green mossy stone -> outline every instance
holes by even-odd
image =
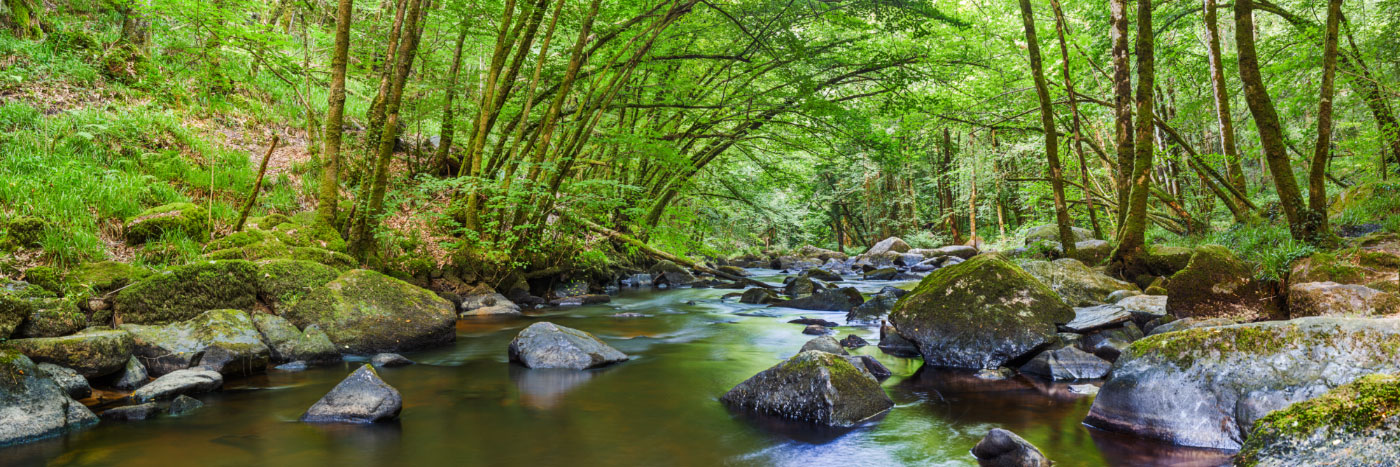
[[[47,221],[41,218],[33,216],[24,216],[10,220],[4,224],[5,230],[10,240],[18,246],[27,247],[38,247],[45,231],[50,228],[51,224]]]
[[[1057,244],[1061,241],[1059,229],[1057,225],[1052,224],[1035,227],[1026,233],[1025,244],[1029,246],[1039,242],[1052,242]],[[1074,242],[1077,243],[1093,239],[1093,232],[1087,229],[1075,227],[1071,227]]]
[[[876,380],[867,372],[857,368],[849,358],[819,350],[807,350],[737,385],[721,397],[721,401],[731,407],[831,426],[853,426],[885,411],[894,405]]]
[[[308,225],[288,223],[283,223],[273,228],[271,233],[284,243],[296,247],[311,247],[334,251],[344,251],[346,247],[345,242],[333,228],[317,224]]]
[[[24,338],[45,337],[59,337],[77,332],[88,326],[88,319],[78,308],[74,300],[64,299],[42,299],[35,302],[34,310],[17,330],[17,335]]]
[[[1146,258],[1146,265],[1153,275],[1170,276],[1187,267],[1194,252],[1191,248],[1166,246],[1149,246]]]
[[[1173,275],[1165,286],[1168,298],[1167,312],[1179,318],[1194,317],[1211,318],[1222,317],[1253,321],[1271,318],[1280,314],[1272,294],[1263,283],[1255,279],[1253,269],[1227,248],[1219,245],[1205,245],[1197,248],[1186,268]]]
[[[250,218],[245,225],[245,227],[262,230],[270,230],[278,225],[293,221],[288,216],[278,213],[273,213],[265,216]]]
[[[51,292],[61,294],[67,291],[68,287],[64,280],[64,275],[62,270],[49,266],[37,266],[26,270],[24,279],[31,284],[41,287]]]
[[[336,269],[313,261],[283,259],[275,259],[259,263],[258,286],[259,294],[276,313],[294,307],[298,301],[313,290],[337,278],[341,272]]]
[[[198,364],[207,364],[211,348],[220,347],[224,356],[233,358],[228,362],[218,362],[226,366],[216,369],[227,376],[243,375],[262,372],[268,363],[270,352],[248,312],[224,308],[204,312],[191,319],[165,325],[147,325],[125,324],[120,327],[134,336],[135,354],[153,375],[162,375]]]
[[[291,259],[309,261],[320,263],[342,270],[347,270],[355,267],[358,263],[347,254],[315,247],[297,247],[291,246],[275,238],[270,238],[265,241],[241,247],[223,249],[211,252],[205,256],[215,260],[232,260],[237,259],[253,261],[276,259]]]
[[[927,363],[936,366],[977,369],[998,367],[1057,339],[1056,326],[1073,320],[1075,313],[1056,292],[999,254],[982,254],[964,262],[937,270],[927,275],[912,292],[899,299],[888,318],[900,335],[918,345]]]
[[[300,328],[317,325],[325,332],[340,351],[347,353],[368,353],[404,351],[449,343],[455,339],[456,312],[453,304],[428,291],[377,272],[357,269],[346,272],[327,284],[312,291],[282,315]]]
[[[1365,377],[1335,388],[1316,398],[1291,405],[1287,408],[1270,413],[1256,423],[1235,461],[1239,466],[1272,465],[1383,465],[1400,457],[1400,376],[1378,374]]]
[[[23,322],[35,312],[37,301],[56,298],[56,295],[40,287],[19,281],[11,281],[0,277],[0,340],[11,337]]]
[[[94,292],[103,293],[122,288],[143,278],[148,274],[146,270],[134,266],[130,264],[116,261],[100,261],[102,262],[86,263],[69,272],[69,280],[74,284],[91,288]]]
[[[1289,278],[1290,283],[1321,282],[1334,282],[1346,284],[1357,283],[1365,279],[1366,273],[1361,267],[1351,261],[1351,256],[1347,255],[1346,259],[1340,258],[1337,253],[1327,252],[1318,252],[1306,258],[1300,259],[1292,266]]]
[[[261,230],[251,229],[230,234],[221,238],[216,239],[208,243],[206,247],[209,251],[213,251],[242,248],[265,241],[272,237],[271,233]]]
[[[113,299],[114,311],[123,323],[138,324],[161,324],[190,319],[208,310],[233,308],[243,310],[252,310],[257,301],[258,267],[253,263],[241,260],[199,262],[174,268],[159,274],[155,274],[118,292]]]
[[[202,240],[208,236],[207,211],[192,203],[173,203],[149,209],[127,220],[124,227],[125,237],[129,244],[140,244],[159,238],[164,232],[181,232],[193,239]]]
[[[132,354],[134,343],[131,335],[125,331],[91,328],[73,335],[58,337],[19,339],[11,340],[5,343],[4,347],[21,352],[36,362],[53,364],[70,368],[87,378],[105,376],[122,370]]]

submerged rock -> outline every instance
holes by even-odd
[[[1206,245],[1197,248],[1186,268],[1176,273],[1167,284],[1167,312],[1178,318],[1196,317],[1201,318],[1227,317],[1247,321],[1263,320],[1278,314],[1273,295],[1265,285],[1254,278],[1252,269],[1225,247],[1217,245]]]
[[[1090,268],[1077,259],[1059,259],[1052,261],[1025,261],[1019,265],[1025,272],[1051,288],[1070,306],[1090,306],[1106,303],[1111,294],[1121,291],[1138,291],[1137,285],[1109,277]]]
[[[456,339],[455,326],[457,315],[453,304],[428,291],[373,271],[365,270],[351,270],[323,286],[312,291],[283,316],[302,329],[316,324],[341,352],[362,354],[413,350],[449,343]]]
[[[60,337],[20,339],[8,341],[0,345],[19,351],[35,362],[50,363],[72,369],[85,377],[100,377],[120,371],[133,353],[133,337],[125,331],[92,328],[76,334]]]
[[[372,366],[390,368],[407,366],[415,364],[415,362],[401,355],[393,353],[382,353],[374,355],[371,359]]]
[[[781,301],[780,297],[774,290],[757,287],[745,290],[740,298],[739,302],[747,304],[769,304]]]
[[[210,310],[192,319],[166,325],[123,325],[122,329],[134,336],[136,357],[140,359],[150,374],[157,376],[199,365],[233,377],[263,372],[269,363],[270,353],[251,317],[245,312],[237,310]]]
[[[82,399],[91,395],[92,390],[89,382],[75,371],[71,369],[47,363],[40,363],[36,365],[40,372],[50,378],[56,384],[63,389],[68,396],[74,399]]]
[[[319,400],[299,419],[304,422],[323,423],[369,423],[390,421],[397,418],[402,408],[402,397],[397,390],[380,379],[371,365],[362,365]]]
[[[1373,373],[1400,373],[1400,321],[1387,319],[1312,317],[1292,320],[1191,329],[1148,337],[1131,345],[1114,366],[1113,375],[1102,388],[1085,422],[1092,426],[1185,445],[1225,449],[1239,449],[1249,428],[1267,413],[1319,395],[1329,389]]]
[[[1257,422],[1236,459],[1236,465],[1247,466],[1350,465],[1393,465],[1400,456],[1400,378],[1393,375],[1371,375],[1335,388],[1316,398],[1297,403],[1269,414]]]
[[[101,418],[105,420],[120,421],[138,421],[152,418],[159,413],[160,409],[158,405],[152,401],[148,403],[120,407],[109,409],[101,413]]]
[[[1055,342],[1057,324],[1070,322],[1075,314],[1054,291],[998,254],[983,254],[965,262],[937,270],[925,278],[913,292],[899,301],[890,315],[890,321],[900,335],[916,344],[927,363],[936,366],[978,369],[999,367]]]
[[[1020,372],[1056,381],[1069,381],[1101,378],[1108,374],[1112,367],[1112,363],[1074,347],[1066,347],[1059,349],[1045,351],[1020,368]]]
[[[994,428],[977,443],[972,450],[972,454],[977,458],[979,466],[986,467],[1048,467],[1051,463],[1037,448],[1014,433],[1000,428]]]
[[[172,400],[167,410],[167,414],[173,416],[178,416],[183,415],[203,407],[204,403],[197,399],[184,395],[180,395]]]
[[[531,368],[566,368],[579,370],[603,366],[628,360],[628,356],[589,333],[547,322],[540,322],[531,325],[520,332],[509,344],[508,353],[510,360]]]
[[[808,335],[824,335],[830,332],[825,326],[820,325],[816,324],[811,324],[813,325],[808,325],[803,329],[802,333]]]
[[[848,355],[841,343],[834,338],[829,336],[822,336],[811,339],[803,345],[799,352],[804,352],[810,350],[817,350],[840,355]]]
[[[54,436],[85,427],[97,422],[97,418],[89,409],[66,394],[63,389],[41,373],[33,361],[18,352],[0,349],[0,446]]]
[[[194,368],[175,371],[160,377],[136,390],[131,396],[134,401],[143,402],[172,399],[180,395],[192,395],[212,392],[221,388],[223,384],[223,377],[219,372],[201,368]]]
[[[889,409],[893,404],[874,377],[840,356],[826,352],[809,350],[758,374],[736,386],[721,397],[722,402],[732,407],[830,426],[852,426]]]

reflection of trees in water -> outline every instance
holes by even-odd
[[[541,409],[549,409],[557,407],[568,392],[592,379],[598,372],[567,369],[531,369],[512,363],[509,368],[509,376],[512,381],[521,392],[521,402],[524,406]]]

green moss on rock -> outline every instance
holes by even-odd
[[[917,344],[927,363],[936,366],[967,368],[995,368],[1027,354],[1056,339],[1056,325],[1070,322],[1074,317],[1074,312],[1055,291],[998,254],[982,254],[964,262],[937,270],[925,277],[915,289],[898,301],[890,315],[890,321],[901,335]]]
[[[1285,409],[1273,412],[1258,421],[1236,459],[1236,465],[1246,466],[1265,465],[1380,465],[1400,457],[1400,376],[1378,374],[1365,377],[1333,389],[1320,397],[1294,404]]]
[[[223,260],[239,259],[253,261],[257,261],[273,259],[290,259],[311,261],[323,264],[343,270],[353,268],[357,263],[353,258],[344,253],[313,247],[299,247],[289,245],[275,238],[241,247],[235,247],[214,251],[206,255],[209,259]]]
[[[424,289],[370,270],[351,270],[306,295],[282,315],[300,328],[317,325],[325,332],[341,351],[351,353],[365,353],[410,350],[448,343],[454,340],[456,315],[453,304]]]
[[[74,301],[67,299],[42,299],[34,302],[34,310],[17,330],[18,336],[27,338],[34,337],[58,337],[74,333],[88,326],[87,318],[78,308]]]
[[[1153,275],[1170,276],[1187,267],[1194,253],[1192,249],[1184,247],[1160,246],[1149,246],[1146,261],[1147,266]]]
[[[1259,320],[1279,316],[1280,312],[1268,287],[1254,278],[1254,271],[1250,266],[1225,247],[1218,245],[1205,245],[1197,248],[1186,268],[1176,273],[1166,285],[1168,299],[1167,311],[1178,318],[1193,317],[1228,317],[1246,320]]]
[[[41,218],[33,216],[23,216],[10,220],[4,224],[6,234],[17,246],[28,247],[38,247],[42,238],[44,233],[50,226],[49,222]]]
[[[850,360],[841,356],[817,350],[808,350],[801,353],[739,384],[722,396],[720,400],[731,407],[831,426],[852,426],[892,407],[893,403],[873,377],[855,366]]]
[[[155,274],[144,280],[119,291],[113,299],[115,313],[123,323],[142,324],[160,324],[190,319],[207,310],[232,308],[250,311],[256,303],[258,266],[250,262],[238,260],[200,262],[174,268],[162,273]]]
[[[21,352],[36,362],[53,364],[70,368],[89,378],[108,375],[123,369],[133,350],[132,336],[125,331],[92,328],[69,336],[42,338],[16,339],[5,343],[3,347]]]
[[[41,287],[49,291],[61,294],[66,292],[68,288],[65,282],[63,271],[57,268],[49,266],[37,266],[26,270],[24,279],[31,284]]]
[[[74,284],[91,288],[94,292],[103,293],[121,288],[146,276],[147,272],[130,264],[116,261],[102,261],[91,263],[85,263],[70,272],[69,279]]]
[[[124,227],[126,241],[131,244],[140,244],[159,238],[164,232],[181,232],[194,239],[203,239],[208,236],[207,211],[192,203],[173,203],[149,209],[127,220]]]
[[[229,309],[217,309],[204,312],[191,319],[165,325],[140,325],[126,324],[121,327],[134,337],[135,354],[153,375],[161,375],[196,365],[206,366],[227,376],[243,375],[263,372],[269,360],[270,352],[250,315],[245,311]]]
[[[259,295],[275,312],[293,307],[300,299],[313,290],[335,279],[340,273],[335,268],[311,261],[284,259],[277,259],[259,263],[258,285]]]

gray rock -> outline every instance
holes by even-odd
[[[87,408],[67,395],[64,390],[40,372],[32,360],[21,354],[10,350],[0,349],[0,446],[55,436],[97,423],[97,417]]]
[[[290,362],[274,367],[275,370],[289,372],[298,372],[307,370],[309,366],[305,361],[295,361],[294,362]]]
[[[805,343],[799,352],[804,352],[810,350],[817,350],[840,355],[846,355],[848,354],[840,343],[834,338],[830,336],[820,336],[812,339]]]
[[[790,298],[798,298],[810,295],[823,288],[821,285],[809,277],[805,276],[797,276],[786,282],[784,289],[784,294]]]
[[[1055,291],[1069,306],[1091,306],[1105,303],[1112,293],[1122,290],[1137,290],[1137,285],[1109,277],[1090,268],[1080,261],[1073,259],[1060,259],[1052,261],[1024,261],[1020,265],[1023,270]]]
[[[1129,311],[1136,316],[1146,315],[1147,316],[1158,317],[1167,316],[1166,307],[1167,297],[1160,295],[1143,295],[1139,294],[1123,298],[1113,303],[1115,305]]]
[[[395,353],[382,353],[374,355],[371,359],[371,363],[376,367],[385,367],[389,368],[407,366],[415,364],[412,360]]]
[[[883,381],[892,376],[892,372],[885,366],[875,358],[867,355],[858,355],[854,356],[846,356],[847,360],[859,369],[863,369],[878,381]]]
[[[270,353],[252,319],[246,312],[231,309],[207,311],[189,320],[163,325],[123,325],[122,329],[131,333],[135,341],[135,356],[140,359],[151,375],[160,376],[179,370],[199,366],[204,366],[229,376],[238,376],[264,372],[269,361]]]
[[[892,252],[897,253],[903,253],[908,252],[911,248],[908,244],[898,237],[891,237],[883,240],[870,247],[862,256],[868,256],[879,255]]]
[[[982,254],[962,263],[935,271],[925,278],[913,292],[899,300],[889,318],[899,335],[916,344],[926,363],[933,366],[977,369],[998,367],[1044,348],[1056,341],[1056,325],[1071,321],[1075,314],[1054,291],[1000,255]]]
[[[91,378],[109,375],[121,370],[133,352],[133,340],[131,335],[123,331],[91,328],[75,334],[61,337],[18,339],[5,342],[5,347],[19,351],[37,363],[50,363],[73,369],[83,376]]]
[[[975,445],[972,452],[981,467],[1048,467],[1051,463],[1037,448],[1017,435],[1004,429],[994,428]]]
[[[1112,247],[1107,241],[1094,239],[1076,242],[1073,258],[1086,263],[1097,265],[1102,263],[1112,254]],[[1062,254],[1062,245],[1056,245],[1056,251]]]
[[[863,296],[855,288],[848,287],[837,289],[826,289],[818,291],[812,295],[776,303],[770,306],[775,306],[817,311],[850,311],[864,302]]]
[[[178,416],[183,415],[203,407],[204,403],[197,399],[184,395],[180,395],[172,400],[167,410],[167,414],[173,416]]]
[[[1097,306],[1075,308],[1075,318],[1062,326],[1073,332],[1082,333],[1118,325],[1130,321],[1133,317],[1132,313],[1121,307],[1114,305],[1101,305]]]
[[[731,407],[831,426],[852,426],[888,410],[893,404],[874,377],[862,368],[858,368],[845,358],[823,351],[805,351],[739,384],[722,396],[721,401]]]
[[[893,279],[897,276],[899,271],[894,268],[881,268],[865,273],[863,278],[866,280],[889,280]]]
[[[852,309],[847,315],[847,322],[874,322],[893,310],[894,305],[898,302],[899,297],[908,292],[903,290],[888,287],[880,292],[870,296],[868,300]],[[891,292],[896,289],[899,293]]]
[[[842,276],[833,272],[818,268],[814,268],[806,270],[802,274],[802,276],[817,280],[828,282],[835,282],[843,280]]]
[[[1124,299],[1135,296],[1141,296],[1143,292],[1136,290],[1117,290],[1110,294],[1105,300],[1106,303],[1115,304]]]
[[[145,402],[171,399],[180,395],[191,395],[207,393],[220,389],[223,383],[223,377],[219,372],[207,369],[195,368],[175,371],[164,375],[136,390],[132,395],[132,399],[138,402]]]
[[[603,366],[627,360],[628,356],[589,333],[547,322],[538,322],[521,331],[509,344],[508,353],[510,360],[531,368],[556,368],[585,369]]]
[[[281,315],[303,330],[317,324],[341,353],[370,354],[380,352],[401,352],[446,344],[455,341],[457,316],[455,305],[431,292],[373,271],[356,269],[346,272],[324,286],[316,288]]]
[[[1096,395],[1100,391],[1099,387],[1092,384],[1076,384],[1068,386],[1071,393],[1085,395]]]
[[[1052,242],[1061,242],[1060,234],[1057,225],[1051,224],[1034,227],[1028,231],[1025,240],[1025,245],[1030,246],[1037,242],[1043,241]],[[1075,243],[1091,240],[1093,239],[1093,233],[1091,230],[1075,227],[1071,227],[1073,239]]]
[[[47,376],[63,389],[68,396],[74,399],[82,399],[91,395],[92,390],[88,381],[74,370],[49,363],[40,363],[36,365],[40,372]]]
[[[507,317],[518,316],[522,314],[519,306],[501,294],[493,292],[465,297],[460,305],[460,317]],[[645,284],[650,285],[650,279],[649,274]]]
[[[311,325],[304,332],[283,317],[259,312],[252,317],[256,327],[270,351],[272,361],[278,363],[301,361],[311,364],[326,364],[341,361],[341,356],[327,335],[316,325]]]
[[[1236,459],[1236,465],[1277,467],[1312,466],[1393,466],[1400,457],[1400,403],[1400,379],[1393,375],[1371,375],[1331,390],[1321,396],[1271,413],[1256,423]]]
[[[1224,326],[1238,324],[1237,320],[1230,318],[1181,318],[1160,325],[1153,328],[1147,335],[1152,336],[1165,333],[1190,329]]]
[[[974,247],[961,245],[950,245],[931,250],[924,254],[925,257],[932,258],[943,256],[950,256],[962,259],[969,259],[978,254],[978,250]]]
[[[1349,284],[1340,284],[1333,282],[1309,282],[1289,285],[1288,293],[1288,309],[1290,317],[1345,315],[1363,316],[1368,315],[1388,315],[1400,312],[1400,297],[1361,285]]]
[[[1112,363],[1073,347],[1066,347],[1060,349],[1044,351],[1020,368],[1020,372],[1056,381],[1067,381],[1103,378],[1112,369]]]
[[[114,387],[125,390],[134,390],[139,388],[149,382],[149,376],[145,367],[135,356],[130,357],[124,369],[117,376],[113,383]]]
[[[777,293],[769,289],[759,287],[755,287],[744,291],[739,301],[740,303],[751,304],[769,304],[781,301]]]
[[[1319,395],[1332,388],[1374,373],[1400,374],[1400,321],[1390,319],[1313,317],[1290,320],[1193,329],[1153,336],[1134,343],[1115,364],[1113,374],[1097,397],[1085,422],[1095,427],[1184,445],[1225,449],[1239,449],[1249,428],[1267,413]]]
[[[920,356],[919,349],[917,345],[900,335],[898,333],[892,325],[884,324],[881,329],[881,336],[877,347],[885,353],[896,356],[901,357],[911,358]]]
[[[380,379],[371,365],[362,365],[312,406],[301,418],[302,422],[325,423],[369,423],[390,421],[397,418],[402,408],[402,397],[397,390]]]
[[[870,344],[864,339],[854,334],[850,334],[839,342],[844,348],[861,348]]]
[[[103,420],[120,421],[137,421],[144,420],[155,417],[159,413],[160,409],[158,405],[153,402],[143,404],[119,407],[106,410],[100,415]]]
[[[807,325],[802,332],[803,334],[812,335],[824,335],[830,332],[826,327],[818,324],[813,324],[811,325]]]

